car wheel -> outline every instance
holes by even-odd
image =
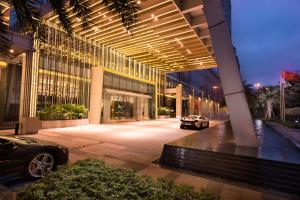
[[[180,129],[184,129],[184,126],[182,125],[180,125]]]
[[[51,170],[55,169],[56,165],[54,156],[50,153],[46,152],[42,152],[37,154],[36,154],[28,161],[26,166],[25,167],[25,172],[28,177],[35,178],[39,178],[43,177],[48,174]]]
[[[208,120],[206,128],[210,127],[209,126],[209,122]]]
[[[201,121],[199,129],[202,129],[203,127],[203,125]]]

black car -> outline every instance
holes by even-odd
[[[69,150],[62,146],[56,144],[34,139],[30,138],[13,136],[0,136],[0,182],[4,182],[12,180],[17,178],[24,177],[39,178],[44,176],[50,171],[55,169],[57,165],[65,164],[68,160]]]

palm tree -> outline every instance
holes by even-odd
[[[274,108],[276,106],[278,106],[279,102],[279,89],[276,87],[267,87],[261,91],[263,92],[258,96],[258,100],[259,102],[266,110],[265,118],[271,119],[273,116],[275,119]]]
[[[57,15],[62,27],[69,36],[72,36],[73,31],[72,27],[72,23],[67,11],[67,5],[65,4],[65,0],[9,0],[10,5],[14,7],[16,15],[16,25],[13,30],[22,33],[29,33],[29,35],[38,37],[40,39],[45,40],[44,30],[43,32],[44,27],[41,18],[41,12],[40,8],[41,2],[48,2],[51,6],[53,10]],[[132,27],[137,21],[137,15],[136,15],[138,7],[134,1],[130,0],[98,0],[107,5],[108,5],[110,10],[113,10],[118,13],[122,20],[123,25],[127,30],[131,32]],[[82,27],[85,29],[90,26],[89,22],[91,22],[90,15],[91,11],[89,7],[88,1],[84,0],[69,0],[70,6],[73,8],[72,11],[82,22]],[[11,44],[7,36],[8,30],[4,23],[4,19],[2,14],[0,11],[0,41],[2,45],[0,52],[5,55]]]

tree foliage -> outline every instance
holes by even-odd
[[[81,24],[84,30],[88,29],[92,24],[91,15],[91,11],[89,7],[88,1],[84,0],[69,0],[69,4],[71,8],[72,8],[70,12],[66,9],[68,8],[65,0],[42,0],[44,1],[36,0],[9,0],[15,11],[16,19],[15,25],[13,27],[13,31],[21,33],[25,33],[31,37],[35,36],[43,41],[47,40],[46,39],[45,34],[45,27],[42,21],[41,16],[41,2],[48,2],[51,6],[53,10],[58,16],[59,21],[62,27],[69,36],[72,36],[73,32],[71,17],[71,14],[75,14],[78,20],[82,22]],[[138,7],[134,0],[98,0],[103,4],[108,6],[109,10],[111,10],[118,13],[125,28],[130,32],[132,31],[133,25],[138,21],[137,14]],[[11,46],[11,42],[7,36],[8,31],[8,27],[4,25],[4,16],[0,11],[0,42],[3,44],[0,48],[0,53],[7,55],[9,47]]]

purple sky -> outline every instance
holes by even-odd
[[[300,70],[300,0],[231,0],[232,6],[232,29],[233,43],[236,48],[240,63],[242,77],[249,83],[261,82],[264,85],[277,84],[279,80],[279,75],[282,70]]]

